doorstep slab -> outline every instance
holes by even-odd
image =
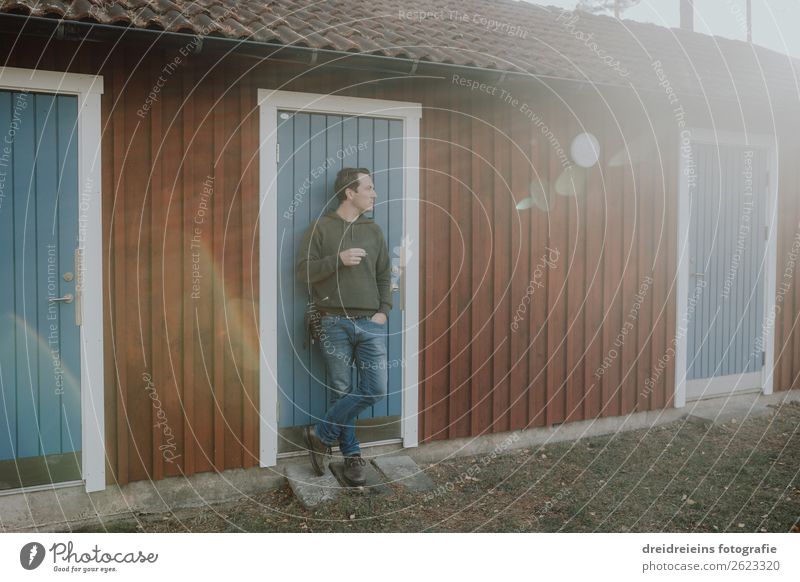
[[[382,476],[372,467],[370,463],[366,464],[365,468],[366,482],[364,486],[349,486],[343,476],[344,470],[344,462],[330,462],[330,469],[333,474],[341,485],[349,490],[361,492],[372,495],[383,494],[389,493],[391,490],[383,481]]]
[[[775,404],[780,402],[773,395],[765,396],[757,393],[733,394],[688,402],[684,409],[689,419],[711,425],[721,425],[740,422],[749,418],[773,415]]]
[[[435,488],[435,484],[427,474],[407,455],[398,455],[396,456],[379,457],[372,459],[372,462],[385,477],[388,483],[395,483],[411,491],[418,492],[422,492],[429,491]]]
[[[332,473],[327,470],[323,476],[316,475],[308,464],[299,464],[295,465],[286,465],[285,474],[291,488],[295,495],[304,507],[311,509],[325,502],[335,499],[341,491],[341,487]]]

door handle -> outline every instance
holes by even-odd
[[[705,276],[704,272],[694,272],[690,274],[692,275],[692,276],[700,278],[704,278]]]
[[[70,303],[72,302],[74,298],[72,294],[67,294],[62,297],[49,297],[48,300],[51,303],[59,302]]]
[[[399,288],[400,300],[400,309],[404,312],[406,307],[405,302],[406,281],[405,280],[405,269],[402,269],[399,277],[398,278],[397,284]]]
[[[76,326],[82,326],[82,308],[83,304],[82,299],[83,275],[83,258],[82,249],[76,248],[74,252],[74,267],[77,278],[75,289],[76,294],[75,301],[75,322]]]

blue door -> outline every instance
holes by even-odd
[[[687,338],[687,399],[712,396],[740,390],[760,389],[764,348],[763,341],[766,259],[766,208],[768,165],[768,155],[766,150],[741,146],[696,143],[693,147],[693,158],[696,164],[696,186],[690,189],[691,205],[689,252],[690,277],[689,282],[690,309],[688,315]]]
[[[80,479],[81,432],[79,331],[75,308],[75,259],[78,242],[78,206],[77,97],[0,91],[0,262],[3,283],[0,287],[0,388],[0,489],[6,489]]]
[[[390,119],[278,111],[278,230],[279,260],[278,349],[279,423],[280,433],[279,452],[295,449],[302,442],[296,429],[322,418],[332,402],[325,387],[326,375],[318,345],[305,344],[304,313],[308,297],[306,286],[295,279],[295,265],[304,232],[317,218],[337,208],[338,202],[333,191],[335,176],[342,167],[364,167],[370,169],[378,196],[372,218],[379,224],[386,238],[393,266],[393,306],[388,325],[388,397],[359,415],[359,438],[364,442],[400,437],[399,420],[401,412],[402,361],[402,333],[400,301],[397,285],[403,225],[403,121]],[[353,367],[353,383],[359,380]]]

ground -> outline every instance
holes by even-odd
[[[437,484],[437,489],[426,494],[398,491],[388,495],[370,496],[350,491],[315,510],[305,510],[295,499],[288,486],[248,499],[161,515],[141,515],[84,528],[77,531],[154,532],[452,532],[478,531],[509,532],[625,532],[629,531],[700,532],[798,532],[800,511],[800,454],[800,404],[790,403],[774,409],[770,415],[712,425],[682,420],[654,428],[543,446],[535,449],[514,450],[495,456],[464,457],[423,467]]]

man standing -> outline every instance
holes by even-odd
[[[384,398],[387,392],[386,333],[388,314],[391,309],[391,267],[386,242],[379,226],[363,214],[374,207],[376,193],[368,168],[344,168],[338,172],[335,182],[335,190],[339,203],[338,208],[317,220],[305,233],[296,267],[297,278],[310,286],[311,296],[321,313],[320,348],[328,375],[328,388],[332,390],[336,401],[321,421],[304,428],[304,435],[313,468],[318,475],[324,474],[324,457],[330,453],[330,447],[338,443],[344,458],[344,476],[350,485],[363,485],[365,481],[365,465],[355,433],[355,421],[361,411]],[[358,368],[359,386],[350,386],[352,362]]]

